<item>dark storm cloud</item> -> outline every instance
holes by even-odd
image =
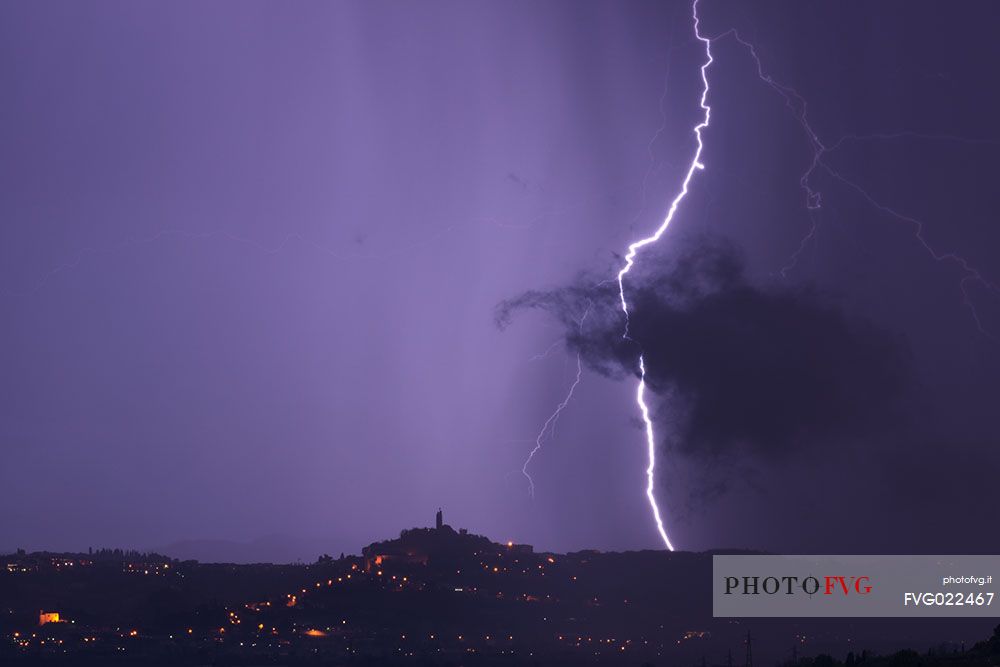
[[[739,449],[754,455],[780,455],[796,449],[871,437],[901,418],[902,394],[909,376],[908,354],[902,341],[843,311],[832,297],[815,290],[756,286],[748,280],[741,256],[731,245],[703,238],[674,258],[644,257],[641,265],[645,272],[626,283],[631,314],[628,341],[622,338],[624,321],[619,310],[617,284],[576,285],[547,292],[531,291],[502,303],[497,310],[497,324],[504,328],[517,310],[536,308],[555,314],[566,327],[567,342],[598,372],[615,377],[638,373],[638,352],[644,355],[648,387],[663,400],[658,415],[683,450],[701,458]],[[589,302],[596,304],[582,329],[578,323]]]

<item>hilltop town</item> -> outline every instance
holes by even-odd
[[[439,664],[443,665],[520,664],[724,665],[744,661],[749,631],[757,661],[792,660],[822,653],[837,655],[918,647],[928,637],[954,635],[954,629],[886,620],[869,623],[774,619],[758,620],[750,625],[735,619],[712,619],[710,594],[711,554],[651,551],[616,553],[589,551],[561,554],[535,551],[529,544],[503,543],[446,525],[439,511],[433,527],[403,530],[398,538],[371,543],[358,555],[322,556],[309,565],[260,564],[254,565],[210,564],[174,560],[164,555],[105,550],[83,554],[17,553],[4,557],[0,580],[0,654],[3,664],[284,664]],[[958,638],[938,651],[960,651]],[[988,637],[990,625],[969,629]]]

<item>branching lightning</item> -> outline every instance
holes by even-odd
[[[819,229],[816,213],[822,206],[822,192],[813,186],[813,176],[821,169],[854,192],[875,209],[912,227],[914,238],[935,262],[954,263],[963,272],[960,284],[963,305],[968,308],[979,332],[993,339],[998,339],[985,329],[969,293],[969,284],[977,284],[1000,295],[1000,286],[986,278],[976,267],[957,253],[938,250],[926,240],[924,222],[879,201],[864,188],[833,168],[823,158],[848,141],[874,140],[888,140],[911,137],[966,143],[996,144],[997,142],[973,140],[951,135],[927,135],[905,131],[862,136],[847,135],[827,146],[809,122],[807,102],[795,89],[779,82],[766,72],[755,47],[732,29],[714,37],[704,37],[699,30],[698,0],[692,0],[692,15],[695,37],[705,45],[705,60],[700,69],[703,86],[700,102],[704,115],[702,120],[694,129],[697,145],[679,192],[672,201],[665,217],[653,234],[629,244],[624,265],[617,275],[621,308],[625,318],[624,338],[629,340],[629,308],[624,285],[625,276],[632,270],[639,251],[646,246],[657,242],[666,231],[687,194],[695,171],[705,169],[701,159],[703,148],[702,131],[710,125],[711,109],[707,104],[709,89],[707,70],[713,62],[711,46],[714,41],[730,36],[745,48],[755,63],[758,78],[783,98],[787,107],[801,127],[812,150],[812,159],[799,179],[811,225],[789,261],[779,272],[783,277],[796,265],[803,251],[814,240]],[[648,458],[646,494],[661,538],[668,549],[674,549],[666,530],[654,493],[655,451],[656,440],[649,408],[645,401],[646,381],[645,359],[640,351],[639,360],[639,376],[636,398],[645,427]]]
[[[962,304],[968,309],[979,332],[996,342],[997,337],[985,329],[969,291],[970,284],[977,284],[994,293],[1000,294],[1000,286],[989,280],[965,258],[958,254],[937,249],[926,239],[924,222],[876,199],[869,191],[834,168],[825,160],[826,156],[849,141],[890,140],[909,138],[980,145],[997,145],[1000,141],[976,140],[949,134],[926,134],[905,131],[864,135],[849,134],[828,145],[820,137],[809,122],[807,102],[795,89],[777,81],[764,69],[761,59],[754,45],[740,36],[736,29],[730,29],[709,41],[730,37],[745,48],[754,62],[758,78],[781,96],[805,135],[812,150],[812,157],[807,168],[800,177],[799,182],[805,196],[805,203],[811,223],[810,228],[785,266],[779,271],[783,277],[796,266],[803,251],[815,238],[819,228],[815,215],[822,206],[822,193],[811,184],[815,173],[821,169],[834,179],[853,191],[876,210],[912,227],[914,238],[935,262],[956,264],[963,274],[959,284],[962,295]]]
[[[549,357],[552,352],[559,346],[565,342],[563,337],[561,337],[554,340],[544,351],[537,353],[528,359],[529,362],[534,362],[543,360]]]
[[[529,483],[529,493],[533,499],[536,491],[533,479],[528,471],[528,467],[536,454],[542,449],[544,442],[552,438],[555,432],[555,427],[562,413],[570,403],[582,377],[583,365],[581,353],[576,354],[576,374],[564,398],[557,406],[555,410],[543,424],[535,439],[533,448],[526,459],[522,467],[522,473]],[[593,303],[589,302],[584,312],[578,322],[578,330],[582,336],[586,320],[592,309]],[[544,354],[552,350],[551,346]]]
[[[695,37],[705,45],[705,61],[700,69],[703,86],[700,102],[700,107],[704,113],[702,121],[694,127],[697,146],[682,183],[680,191],[672,201],[664,219],[652,235],[629,244],[624,266],[617,275],[621,307],[625,318],[625,330],[622,338],[629,339],[629,310],[623,281],[634,265],[637,254],[643,247],[657,242],[667,229],[674,217],[682,201],[688,193],[690,183],[695,172],[705,168],[700,160],[703,149],[702,131],[709,126],[711,110],[707,103],[709,89],[707,70],[712,63],[711,40],[700,35],[697,9],[698,0],[693,0],[692,15]],[[656,440],[649,408],[645,401],[646,381],[645,360],[640,352],[639,361],[639,379],[637,387],[636,398],[644,423],[648,455],[646,494],[651,507],[658,531],[667,549],[674,550],[665,527],[655,496],[654,481]]]

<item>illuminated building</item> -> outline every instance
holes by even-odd
[[[39,616],[39,625],[41,626],[45,625],[49,623],[59,623],[63,622],[60,618],[60,614],[57,612],[50,612],[40,611]]]

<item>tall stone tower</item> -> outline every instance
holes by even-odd
[[[436,514],[436,529],[440,530],[443,526],[443,513],[440,507]]]

